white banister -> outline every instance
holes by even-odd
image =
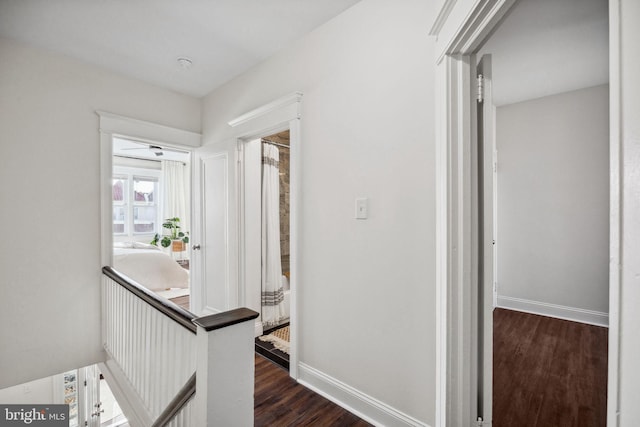
[[[155,420],[167,406],[196,370],[196,335],[189,330],[132,293],[107,276],[103,276],[103,310],[104,348],[108,355],[107,367],[114,372],[114,376],[124,376],[130,387],[123,387],[128,395],[128,399],[143,404],[145,413],[140,416],[146,420]]]
[[[254,320],[259,314],[243,307],[233,310],[197,319],[193,322],[198,326],[197,337],[198,355],[194,421],[196,426],[253,426],[254,416],[254,373],[255,369],[254,354]]]
[[[254,321],[258,316],[257,312],[243,308],[198,318],[165,299],[160,297],[109,267],[104,267],[102,280],[103,344],[108,358],[100,367],[132,427],[163,426],[182,427],[199,426],[253,426],[254,358]]]

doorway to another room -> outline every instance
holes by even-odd
[[[137,140],[114,136],[112,143],[112,212],[113,268],[163,297],[188,310],[190,306],[190,260],[189,241],[191,213],[191,167],[191,153],[184,149],[174,148],[155,143],[141,142]]]
[[[260,139],[261,165],[261,268],[261,316],[263,333],[255,339],[255,347],[257,352],[268,358],[286,369],[289,369],[290,337],[290,323],[291,291],[289,281],[291,277],[290,260],[290,210],[290,131],[286,130]]]
[[[472,98],[476,98],[477,145],[471,149],[472,175],[478,178],[472,191],[477,201],[475,208],[477,267],[477,344],[478,349],[477,398],[478,419],[493,426],[532,425],[605,425],[607,406],[607,338],[609,294],[609,151],[608,8],[605,0],[569,0],[547,1],[519,0],[476,53],[477,63]],[[562,34],[555,34],[553,28],[562,28]]]

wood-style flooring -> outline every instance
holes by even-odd
[[[493,427],[604,427],[606,423],[607,377],[607,329],[595,326],[503,309],[495,309],[494,315]]]
[[[291,379],[289,372],[257,353],[255,359],[254,423],[255,427],[265,426],[272,427],[304,426],[323,427],[365,427],[371,425],[348,411]],[[170,299],[183,308],[189,311],[189,296]],[[288,366],[288,356],[286,361]]]
[[[255,371],[254,422],[256,427],[264,426],[273,427],[302,426],[327,427],[331,426],[342,427],[360,427],[370,426],[370,424],[316,393],[297,383],[289,377],[289,373],[277,365],[262,356],[255,354]]]

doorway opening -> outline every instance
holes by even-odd
[[[112,235],[113,248],[112,265],[115,269],[160,295],[188,310],[190,306],[190,256],[189,245],[191,213],[191,153],[186,149],[170,147],[156,142],[144,142],[131,138],[114,136],[112,140],[112,183],[111,187]]]
[[[477,253],[475,307],[477,370],[470,380],[477,391],[477,416],[491,425],[605,425],[607,412],[607,335],[609,296],[609,99],[608,4],[603,0],[547,2],[520,0],[471,57],[472,105],[471,121],[477,137],[477,145],[471,145],[472,209],[476,228],[471,251]]]
[[[261,165],[261,238],[262,242],[261,255],[262,276],[261,287],[261,317],[264,332],[255,341],[256,351],[289,370],[291,301],[290,236],[291,238],[290,225],[290,130],[285,130],[260,139]]]

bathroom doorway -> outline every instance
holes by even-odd
[[[291,277],[290,248],[291,228],[290,211],[290,132],[288,129],[259,139],[260,162],[261,228],[261,316],[263,331],[256,339],[256,351],[287,369],[289,368],[291,290],[289,281]]]

